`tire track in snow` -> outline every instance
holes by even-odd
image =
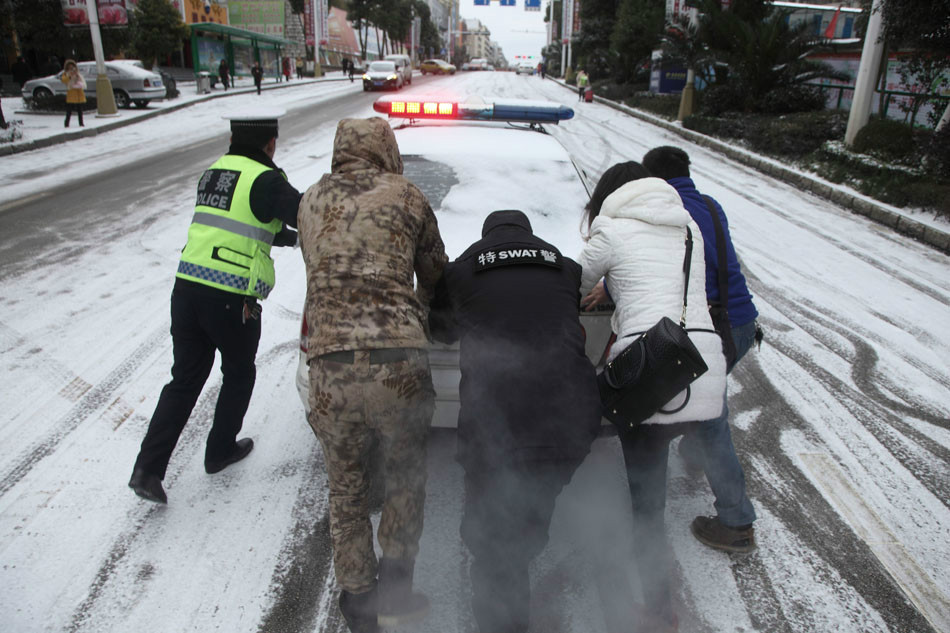
[[[101,410],[113,404],[115,392],[125,385],[130,376],[150,357],[160,352],[168,338],[167,325],[164,324],[156,328],[100,382],[84,393],[75,406],[63,417],[52,425],[52,430],[13,460],[13,464],[0,477],[0,496],[6,493],[28,474],[37,464],[55,451],[63,440],[71,433]]]
[[[95,611],[100,599],[114,579],[123,569],[129,555],[135,551],[134,544],[142,535],[143,530],[157,513],[165,511],[165,507],[154,503],[143,501],[129,511],[131,525],[114,538],[113,544],[94,577],[85,597],[75,610],[64,633],[80,633],[85,630],[102,630],[95,621]],[[213,387],[203,392],[175,448],[176,459],[172,461],[173,467],[169,468],[163,484],[166,488],[172,487],[190,460],[181,456],[192,454],[202,447],[210,421],[213,417],[220,386],[219,380]],[[108,614],[115,613],[111,606],[104,611]],[[140,593],[145,591],[144,587],[136,585]],[[140,572],[136,577],[143,577]],[[142,514],[143,504],[146,508]]]
[[[841,595],[840,603],[849,604],[848,592],[852,590],[885,621],[890,631],[936,632],[909,601],[880,563],[868,545],[862,541],[815,487],[794,461],[780,449],[782,433],[797,429],[818,446],[823,445],[820,438],[771,383],[753,355],[741,362],[732,375],[741,384],[741,390],[730,398],[730,408],[733,416],[748,410],[760,409],[759,420],[750,430],[732,429],[740,460],[748,466],[746,475],[750,497],[780,519],[786,529],[816,557],[822,561],[845,581],[841,587],[829,578],[816,577],[827,592]],[[756,562],[756,556],[762,558],[773,553],[760,551],[757,555],[734,560],[733,567],[736,582],[751,619],[772,626],[776,619],[774,598],[762,599],[763,588],[782,580],[770,578],[765,566]],[[814,631],[811,613],[820,613],[821,605],[803,603],[794,613],[785,609],[782,615],[790,631]],[[845,630],[865,630],[859,613],[854,613],[855,620]],[[760,472],[755,464],[760,461],[769,465],[770,472]]]
[[[306,462],[303,480],[293,512],[294,522],[279,554],[268,592],[272,598],[270,609],[264,614],[258,629],[262,633],[297,633],[303,631],[347,631],[346,626],[339,619],[334,600],[335,577],[332,571],[332,553],[330,541],[325,468],[321,451],[314,441],[314,449]]]
[[[850,378],[855,382],[854,388],[827,368],[814,361],[808,354],[783,342],[780,337],[768,341],[771,345],[802,368],[828,390],[842,406],[852,414],[856,420],[874,436],[884,450],[888,452],[928,490],[950,509],[950,474],[947,466],[950,462],[950,451],[934,439],[905,422],[902,416],[909,415],[944,428],[948,427],[947,421],[937,412],[931,413],[900,403],[895,403],[880,392],[875,381],[878,357],[874,349],[845,326],[834,323],[811,310],[804,299],[767,291],[758,293],[764,300],[778,308],[783,315],[851,366]],[[838,333],[854,347],[854,355],[843,353],[827,334],[829,330]]]

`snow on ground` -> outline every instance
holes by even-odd
[[[649,148],[665,143],[688,147],[699,187],[723,203],[768,339],[729,379],[735,435],[758,514],[759,553],[740,559],[709,550],[692,539],[687,525],[694,515],[712,512],[711,495],[671,458],[667,524],[690,614],[681,631],[950,631],[950,503],[948,466],[950,403],[950,278],[947,257],[682,139],[599,104],[576,104],[574,93],[547,81],[504,73],[461,73],[410,90],[449,86],[455,91],[558,100],[578,109],[576,118],[551,130],[592,184],[614,162],[640,159]],[[325,516],[320,450],[304,420],[294,385],[296,342],[305,281],[298,251],[277,249],[277,288],[267,301],[255,391],[245,430],[259,441],[250,460],[213,478],[202,471],[203,436],[220,384],[213,373],[172,460],[166,484],[172,504],[164,508],[141,502],[125,488],[132,461],[171,364],[167,303],[171,277],[194,201],[191,185],[127,202],[131,221],[118,241],[109,226],[95,228],[63,265],[28,267],[7,278],[0,305],[1,439],[6,447],[0,463],[0,631],[264,631],[277,602],[298,602],[315,611],[306,630],[338,631],[326,570],[310,570],[295,593],[304,549],[321,547],[305,537]],[[43,193],[99,169],[148,159],[161,151],[218,138],[227,130],[222,112],[263,103],[294,109],[317,107],[331,97],[360,92],[359,84],[304,82],[290,87],[208,101],[109,133],[1,158],[0,222],[8,202]],[[598,555],[623,559],[625,490],[616,441],[603,439],[558,504],[550,546],[535,565],[541,577],[535,598],[544,632],[599,633],[604,625],[594,616],[570,618],[597,601],[591,585],[563,579],[590,577],[589,562]],[[460,476],[449,446],[433,446],[430,494],[417,581],[434,599],[434,612],[419,631],[470,631],[464,579],[452,565],[466,556],[456,539]],[[280,139],[276,159],[296,187],[304,190],[329,168],[333,120],[304,134]],[[577,229],[583,209],[559,204],[554,191],[549,220],[560,241]],[[620,525],[608,552],[578,549],[597,515],[601,525]],[[476,239],[476,223],[439,218],[444,237],[453,250]],[[863,582],[891,578],[909,597],[902,607]],[[486,192],[462,187],[458,204],[491,211]],[[544,593],[566,581],[567,596]],[[364,105],[347,116],[372,116]]]

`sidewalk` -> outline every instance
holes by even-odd
[[[873,199],[851,189],[822,179],[817,176],[790,167],[777,160],[759,155],[732,144],[686,129],[678,122],[671,122],[662,118],[595,95],[594,101],[663,128],[699,145],[712,149],[740,163],[826,199],[854,213],[865,216],[902,234],[924,243],[945,253],[950,253],[950,229],[938,221],[922,221],[901,209]],[[576,95],[576,88],[559,79],[548,77],[553,81],[570,90]]]
[[[0,157],[54,145],[78,138],[90,137],[144,120],[171,113],[198,103],[244,93],[251,93],[256,91],[252,78],[236,78],[233,88],[226,91],[219,85],[208,94],[198,94],[195,82],[178,82],[179,95],[174,99],[150,102],[146,108],[120,109],[116,116],[98,117],[94,109],[84,113],[84,127],[79,127],[77,118],[74,114],[69,128],[64,128],[63,121],[66,115],[62,112],[48,113],[39,113],[27,110],[22,97],[3,97],[0,101],[7,122],[21,121],[19,128],[23,136],[14,142],[0,144]],[[265,79],[261,90],[276,90],[316,83],[349,80],[346,76],[337,71],[319,78],[295,79],[278,83],[272,78]]]

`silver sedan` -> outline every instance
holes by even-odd
[[[116,62],[105,62],[106,72],[111,83],[117,107],[127,108],[134,104],[143,109],[150,101],[165,99],[166,89],[160,75],[130,63]],[[25,101],[35,100],[41,101],[50,99],[57,95],[66,95],[67,87],[60,79],[60,73],[31,80],[23,84],[22,95]],[[91,61],[76,64],[87,85],[85,92],[88,99],[96,96],[96,63]]]

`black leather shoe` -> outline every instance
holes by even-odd
[[[167,497],[162,485],[161,481],[156,475],[150,474],[142,469],[138,468],[134,470],[128,485],[141,498],[158,503],[167,504]]]
[[[213,474],[219,472],[231,464],[241,461],[250,453],[253,448],[253,440],[249,438],[244,438],[236,441],[236,448],[232,455],[223,460],[215,462],[205,462],[205,469],[208,474]]]

